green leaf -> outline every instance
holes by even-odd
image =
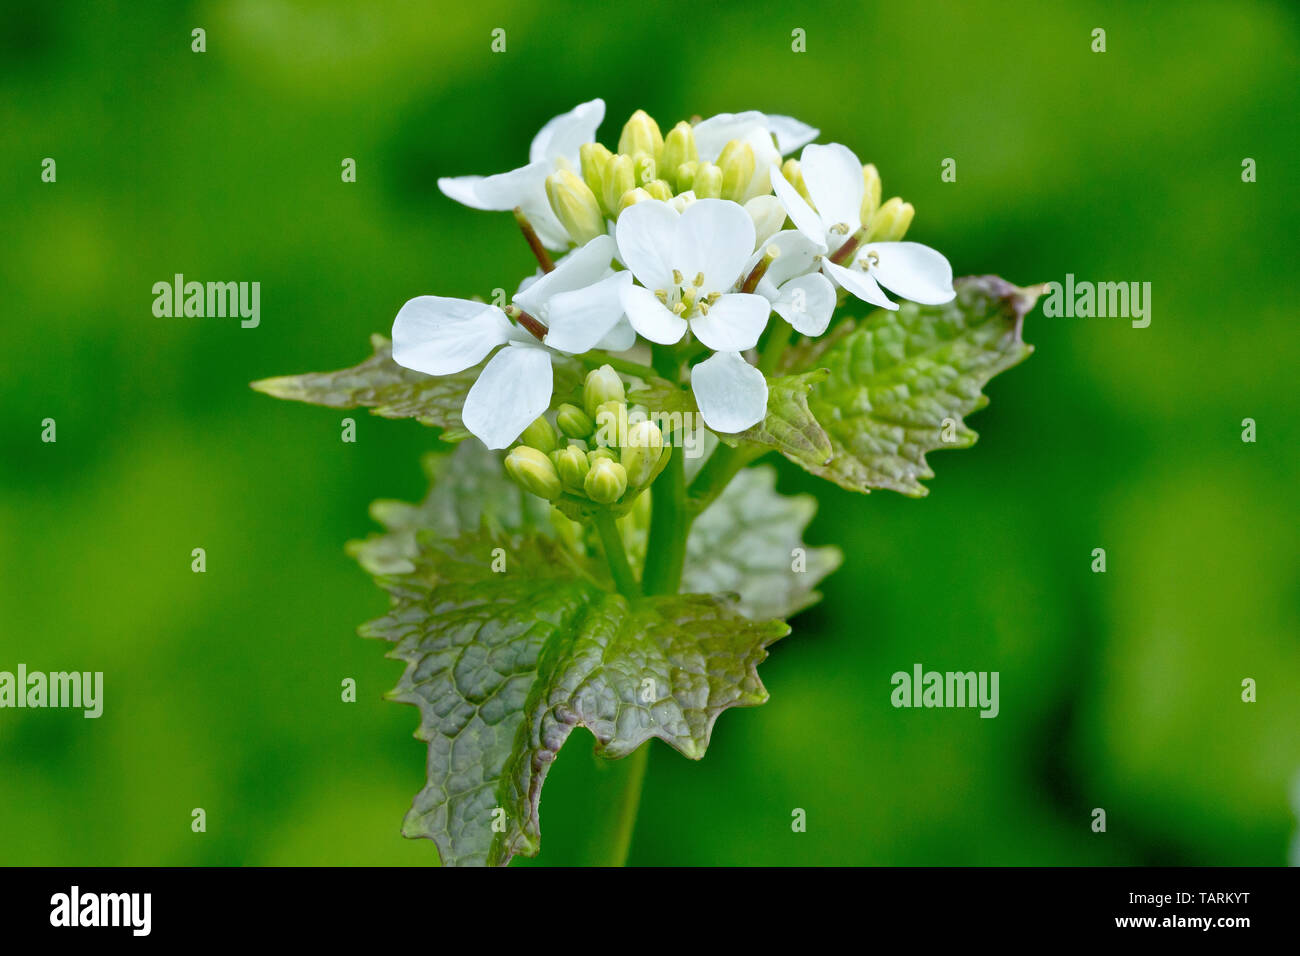
[[[970,447],[978,436],[964,424],[963,417],[986,406],[988,399],[980,389],[994,375],[1024,360],[1033,349],[1020,338],[1024,315],[1033,307],[1041,289],[1020,289],[993,275],[958,279],[956,300],[939,307],[902,303],[898,312],[876,311],[820,359],[830,370],[830,377],[810,394],[809,408],[830,437],[835,453],[828,464],[818,466],[799,461],[807,470],[858,492],[881,487],[919,498],[929,492],[919,481],[934,477],[924,455],[935,449]]]
[[[799,374],[783,376],[769,381],[767,412],[765,419],[745,432],[735,435],[719,435],[720,440],[734,446],[743,440],[775,449],[797,464],[810,470],[827,466],[834,452],[830,438],[809,409],[809,391],[829,375],[825,368]]]
[[[819,600],[816,585],[842,563],[842,553],[835,547],[808,548],[801,536],[817,510],[817,500],[810,495],[784,496],[775,491],[776,470],[768,465],[741,470],[720,496],[696,519],[690,534],[682,586],[703,593],[732,592],[739,594],[737,608],[753,619],[788,618]]]
[[[628,398],[630,403],[644,405],[652,414],[697,413],[699,408],[689,387],[684,387],[659,377],[644,379],[628,390]]]
[[[397,552],[409,570],[377,578],[393,600],[389,614],[363,627],[362,634],[392,642],[391,656],[407,665],[391,699],[415,705],[422,715],[416,737],[428,743],[427,781],[405,818],[404,835],[433,839],[446,865],[506,864],[515,853],[535,855],[540,846],[539,798],[546,773],[572,729],[582,726],[594,735],[598,754],[622,758],[655,736],[691,758],[703,756],[717,715],[728,707],[761,704],[767,695],[755,671],[770,644],[789,632],[782,621],[751,622],[722,597],[694,595],[629,600],[600,586],[598,576],[565,541],[509,506],[498,512],[495,526],[470,527],[476,513],[463,497],[490,497],[492,489],[473,484],[482,464],[462,456],[468,445],[435,471],[440,484],[417,510],[380,509],[394,520],[388,531],[415,549]],[[374,540],[353,549],[368,567],[385,566]]]
[[[466,395],[481,371],[481,365],[445,376],[432,376],[402,367],[392,360],[390,340],[378,334],[371,336],[372,356],[356,366],[336,371],[277,377],[253,382],[251,387],[274,397],[343,409],[369,407],[373,414],[392,419],[413,418],[422,424],[445,429],[443,440],[457,441],[468,437],[460,417]],[[553,362],[556,394],[568,395],[581,383],[581,367],[574,360],[558,359]]]

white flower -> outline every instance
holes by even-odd
[[[762,421],[765,417],[768,392],[767,382],[762,372],[750,364],[736,351],[720,351],[691,369],[691,384],[701,415],[708,426],[716,432],[725,433],[741,432]]]
[[[770,301],[772,309],[803,335],[817,336],[825,332],[833,313],[837,298],[835,288],[827,278],[818,272],[819,258],[826,250],[796,229],[778,232],[752,256],[744,269],[747,276],[774,246],[777,253],[753,290]]]
[[[716,162],[728,142],[736,140],[749,144],[754,151],[755,171],[750,183],[739,198],[742,202],[767,193],[770,189],[768,171],[773,164],[779,165],[782,156],[793,152],[816,138],[820,131],[791,117],[766,114],[752,110],[734,114],[718,114],[695,125],[692,129],[700,161]]]
[[[740,278],[754,244],[754,223],[740,204],[718,199],[701,199],[689,205],[682,214],[665,201],[645,200],[625,209],[615,225],[619,256],[643,286],[629,285],[622,290],[622,303],[633,328],[648,340],[662,344],[676,343],[690,329],[704,346],[714,350],[739,351],[755,346],[771,312],[768,301],[759,295],[730,292]]]
[[[450,375],[478,364],[499,346],[504,346],[488,362],[467,395],[462,412],[463,425],[490,449],[506,448],[532,422],[549,408],[553,387],[551,360],[554,353],[584,353],[612,335],[623,316],[620,291],[632,282],[630,273],[610,270],[614,241],[601,235],[569,255],[554,270],[529,285],[513,298],[523,328],[513,325],[503,310],[494,305],[455,298],[423,296],[407,301],[399,311],[393,325],[393,358],[401,366],[432,375]],[[543,333],[540,340],[528,327]]]
[[[851,150],[840,144],[818,145],[807,145],[800,156],[801,171],[815,210],[773,165],[770,182],[797,229],[829,254],[822,261],[822,269],[830,278],[862,300],[891,310],[899,307],[882,292],[881,285],[907,299],[924,304],[941,304],[954,298],[951,266],[943,255],[932,248],[913,242],[862,242],[861,208],[865,189],[861,162]],[[835,263],[830,260],[847,241],[855,243],[845,262]]]
[[[543,243],[550,249],[559,250],[567,248],[571,240],[551,209],[545,190],[546,177],[559,169],[580,170],[579,148],[584,144],[592,141],[605,113],[605,102],[598,97],[548,121],[531,141],[528,165],[507,172],[486,177],[472,176],[438,179],[439,188],[448,197],[472,208],[483,210],[506,211],[520,207]]]

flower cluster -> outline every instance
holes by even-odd
[[[567,489],[597,501],[616,501],[637,484],[626,465],[604,447],[587,448],[576,415],[595,417],[595,409],[564,406],[555,417],[561,430],[584,447],[546,448],[554,386],[552,360],[577,355],[592,365],[647,344],[669,350],[709,429],[725,434],[742,432],[764,419],[768,395],[767,377],[751,360],[774,312],[790,328],[781,334],[814,337],[826,332],[838,302],[847,295],[886,309],[898,308],[883,289],[919,303],[940,304],[954,297],[951,266],[938,251],[903,239],[913,216],[912,206],[895,197],[882,204],[880,176],[844,145],[812,143],[819,131],[794,119],[752,111],[677,124],[666,133],[642,110],[625,123],[615,153],[594,139],[605,105],[597,98],[549,121],[532,141],[528,164],[507,173],[438,180],[444,194],[474,209],[513,211],[541,266],[537,273],[524,279],[507,307],[458,298],[422,295],[405,303],[393,323],[393,358],[402,366],[432,375],[453,375],[486,361],[461,410],[465,427],[491,448],[506,448],[525,435],[509,466],[516,478],[551,500]]]

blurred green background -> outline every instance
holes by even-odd
[[[844,494],[783,465],[781,488],[820,496],[812,543],[839,543],[847,561],[761,670],[771,703],[722,715],[707,759],[695,764],[654,742],[633,864],[1284,864],[1297,823],[1288,798],[1300,769],[1300,601],[1297,561],[1295,170],[1300,36],[1295,7],[1281,3],[796,5],[363,4],[247,2],[6,5],[0,27],[4,328],[0,437],[0,669],[105,671],[105,715],[93,722],[72,711],[0,710],[0,864],[432,864],[436,851],[397,832],[424,772],[414,710],[380,700],[402,669],[353,629],[384,610],[387,599],[343,553],[343,542],[368,533],[372,498],[419,498],[426,428],[359,415],[357,443],[340,442],[340,412],[272,401],[246,387],[256,377],[352,365],[414,294],[487,295],[533,268],[509,216],[470,212],[439,195],[436,177],[512,169],[545,119],[595,95],[607,98],[606,143],[637,106],[667,124],[694,114],[753,109],[796,115],[880,166],[886,190],[917,205],[912,237],[945,251],[958,274],[996,272],[1021,285],[1065,278],[1152,282],[1152,323],[1030,316],[1025,331],[1037,354],[990,385],[974,450],[934,454],[930,498]],[[586,731],[574,733],[542,800],[543,864],[580,862],[596,772]],[[891,708],[889,674],[919,661],[932,668],[1001,671],[1001,716]],[[155,319],[150,286],[179,272],[193,279],[261,281],[261,327],[241,330],[236,319]],[[1108,573],[1089,571],[1094,547],[1107,549]],[[342,678],[357,679],[358,702],[340,702]],[[1258,680],[1258,703],[1239,700],[1244,677]],[[57,183],[40,182],[42,158],[57,159]],[[207,573],[190,572],[192,548],[207,549]],[[342,158],[356,158],[357,183],[340,182]],[[192,28],[207,30],[207,53],[190,52]],[[940,182],[943,158],[957,159],[958,182]],[[207,833],[190,832],[193,807],[207,810]],[[1107,833],[1091,832],[1092,807],[1107,810]],[[57,444],[40,442],[45,417],[57,419]],[[507,53],[489,52],[495,27],[507,30]],[[1242,158],[1257,160],[1258,182],[1242,183]],[[792,809],[807,810],[807,833],[791,832]],[[807,53],[791,53],[792,29],[806,30]],[[1245,417],[1257,420],[1258,442],[1240,441]],[[1090,51],[1095,27],[1107,30],[1107,52]]]

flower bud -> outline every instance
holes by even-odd
[[[520,443],[545,453],[553,452],[557,447],[557,437],[553,428],[545,417],[540,417],[524,429],[519,439]]]
[[[591,435],[595,428],[593,420],[580,408],[566,402],[558,407],[556,419],[556,423],[562,433],[572,439],[585,439]]]
[[[589,372],[584,383],[583,396],[584,407],[588,415],[594,419],[600,406],[607,401],[625,402],[626,398],[623,382],[611,365],[606,364]]]
[[[634,488],[643,487],[649,480],[655,469],[663,450],[664,442],[661,430],[653,421],[642,421],[628,429],[627,446],[622,452],[621,461],[625,469],[629,485]]]
[[[584,490],[591,500],[601,504],[610,504],[618,500],[626,491],[628,483],[627,474],[622,464],[602,457],[592,462],[584,481]]]
[[[864,197],[860,213],[860,220],[862,224],[869,225],[880,206],[881,196],[881,180],[878,172],[874,164],[863,165],[864,185]]]
[[[618,214],[620,215],[627,208],[639,202],[654,198],[645,188],[637,187],[624,193],[618,204]]]
[[[669,201],[671,206],[680,214],[684,212],[688,207],[696,201],[696,196],[693,191],[689,190],[678,194]]]
[[[582,145],[579,150],[581,169],[584,180],[595,196],[599,199],[603,198],[604,188],[604,172],[612,154],[603,144],[593,142]]]
[[[645,186],[645,190],[653,199],[666,201],[673,198],[673,191],[669,184],[664,180],[660,179],[656,179]]]
[[[633,157],[621,154],[612,156],[606,165],[603,175],[603,200],[605,208],[613,216],[619,209],[620,201],[624,194],[636,186]]]
[[[558,452],[556,468],[559,477],[565,489],[575,492],[582,492],[584,487],[584,481],[589,469],[588,454],[575,445],[571,445]]]
[[[561,496],[563,489],[555,466],[547,455],[537,449],[526,446],[517,446],[508,453],[505,459],[505,467],[510,476],[526,490],[547,500],[555,500]]]
[[[780,200],[775,195],[763,195],[752,198],[743,204],[754,223],[756,239],[755,249],[759,248],[780,230],[785,222],[787,214]]]
[[[663,148],[664,140],[657,124],[644,110],[637,110],[623,127],[618,146],[618,152],[632,156],[644,154],[658,160]]]
[[[596,428],[594,440],[598,446],[614,448],[621,446],[623,437],[627,435],[627,405],[622,401],[613,400],[602,403],[598,408],[595,416]]]
[[[748,144],[733,139],[725,145],[717,163],[722,172],[721,197],[739,202],[743,200],[750,183],[754,176],[756,164],[753,148]]]
[[[605,234],[604,218],[595,195],[584,180],[569,170],[561,170],[546,178],[546,193],[551,207],[556,216],[574,241],[581,245],[598,236]]]
[[[783,165],[781,171],[784,177],[808,203],[813,204],[801,170],[800,162],[794,159],[789,159]]]
[[[701,162],[697,165],[691,186],[698,199],[713,198],[720,198],[723,184],[723,172],[717,165],[707,162]]]
[[[657,179],[657,164],[653,157],[641,153],[633,157],[634,178],[637,186],[645,186]]]
[[[699,163],[695,160],[678,165],[675,169],[671,169],[676,187],[679,193],[691,190]]]
[[[661,167],[670,179],[683,164],[696,162],[699,158],[692,126],[684,121],[679,123],[665,136],[661,160]],[[677,189],[689,188],[678,185]]]
[[[893,197],[884,203],[874,215],[869,229],[866,241],[896,241],[902,239],[911,224],[914,214],[914,207],[909,203],[905,203],[898,197]]]
[[[619,457],[612,449],[604,447],[598,447],[590,450],[586,453],[589,464],[593,464],[598,460],[618,461]]]

